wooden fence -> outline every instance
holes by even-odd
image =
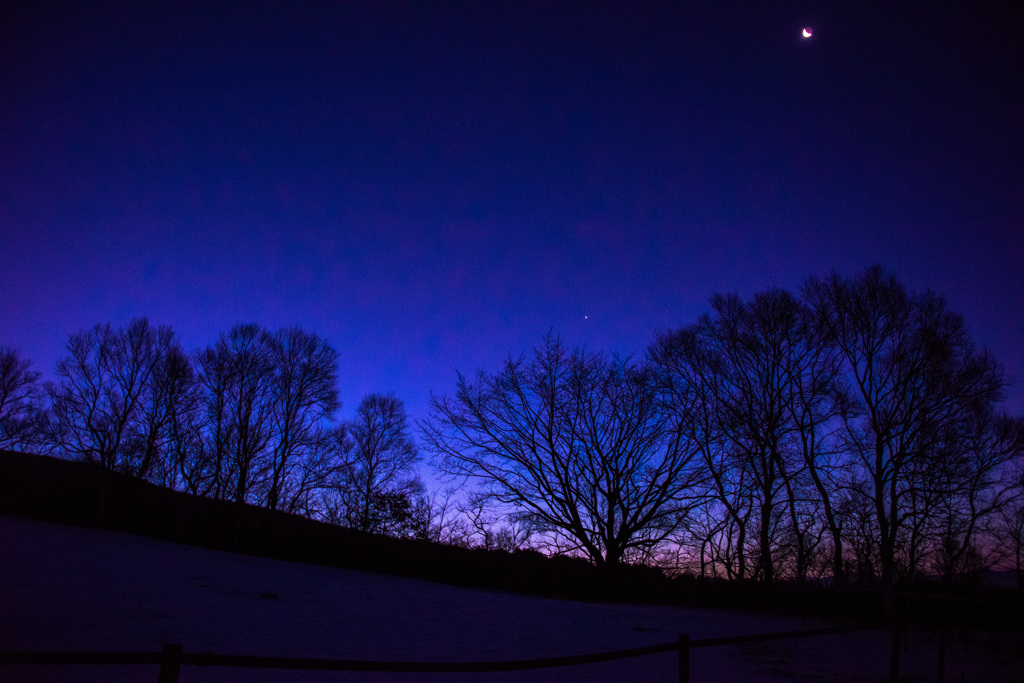
[[[57,651],[0,651],[0,665],[159,665],[159,683],[177,683],[181,666],[216,667],[239,667],[286,670],[408,673],[481,673],[553,668],[618,660],[676,651],[678,658],[678,681],[688,683],[690,678],[690,649],[847,633],[880,628],[876,626],[858,627],[838,627],[694,640],[684,633],[673,642],[649,646],[589,654],[549,658],[488,662],[417,662],[292,658],[183,652],[182,644],[166,643],[161,652],[79,652]]]

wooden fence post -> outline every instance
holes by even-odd
[[[183,646],[182,644],[169,643],[165,643],[163,647],[158,683],[178,683],[179,678]]]
[[[687,634],[680,634],[678,638],[678,664],[679,670],[678,677],[679,683],[689,683],[690,679],[690,636]]]

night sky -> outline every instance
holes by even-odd
[[[350,416],[364,393],[395,391],[416,418],[425,417],[429,392],[451,392],[457,370],[496,369],[505,357],[527,352],[549,329],[591,349],[642,353],[656,330],[693,323],[715,293],[797,289],[806,277],[836,270],[848,276],[880,262],[913,289],[935,289],[965,316],[977,342],[990,348],[1017,380],[1008,407],[1024,412],[1024,13],[1020,2],[575,2],[185,3],[19,2],[0,11],[0,344],[14,345],[48,378],[70,333],[107,321],[119,327],[136,315],[173,327],[188,350],[206,346],[239,321],[275,328],[295,324],[325,337],[340,351],[342,417]]]

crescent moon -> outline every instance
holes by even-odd
[[[808,27],[809,28],[804,28],[802,31],[802,36],[805,38],[809,38],[811,37],[813,33],[812,29]]]

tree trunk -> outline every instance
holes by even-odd
[[[760,527],[759,534],[761,574],[766,584],[774,581],[774,572],[770,534],[772,507],[771,503],[766,501],[761,504],[760,517]]]

